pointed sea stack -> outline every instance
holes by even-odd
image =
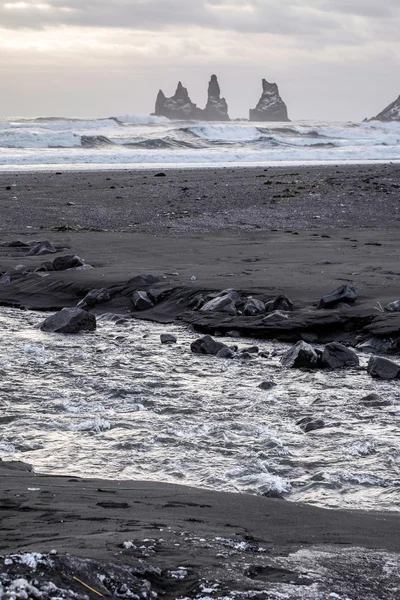
[[[228,114],[228,106],[225,98],[220,98],[220,88],[217,77],[216,75],[212,75],[208,88],[208,99],[206,107],[203,112],[202,118],[207,121],[230,121],[230,118]]]
[[[370,121],[378,121],[385,122],[400,121],[400,96],[375,117],[368,120]]]
[[[286,122],[290,121],[286,105],[280,96],[278,87],[276,83],[270,83],[263,79],[262,81],[263,91],[262,95],[255,109],[250,109],[250,121],[265,121]]]
[[[160,90],[157,97],[154,115],[160,116],[164,116],[171,119],[185,120],[190,119],[196,119],[201,118],[202,111],[198,108],[196,104],[191,101],[187,90],[179,81],[174,97],[166,98],[163,92]]]

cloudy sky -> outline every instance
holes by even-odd
[[[0,0],[0,116],[60,115],[97,116],[132,114],[147,114],[151,111],[159,88],[171,96],[179,79],[188,87],[192,99],[201,106],[205,104],[208,78],[214,71],[219,77],[222,93],[227,99],[232,117],[247,116],[249,108],[256,104],[260,95],[262,78],[277,82],[293,119],[359,120],[377,113],[400,94],[400,0]]]

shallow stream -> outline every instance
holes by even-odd
[[[261,494],[272,492],[283,493],[288,500],[311,502],[320,506],[386,510],[400,510],[400,447],[398,433],[400,409],[400,383],[373,381],[362,367],[335,372],[287,370],[280,366],[280,355],[287,349],[282,343],[258,342],[260,350],[271,353],[268,358],[257,357],[245,361],[221,359],[191,354],[190,344],[197,335],[183,328],[131,320],[119,323],[106,316],[99,319],[97,333],[68,336],[42,333],[36,326],[44,320],[43,314],[0,308],[0,458],[28,461],[40,472],[117,479],[157,480],[227,491]],[[305,434],[297,423],[306,416],[325,420],[326,428]],[[366,407],[360,400],[374,391],[392,404],[382,407]],[[178,336],[178,344],[161,345],[160,336],[165,331]],[[241,338],[220,339],[244,348],[255,342]],[[273,380],[277,385],[268,391],[259,388],[260,382]],[[369,355],[361,355],[361,366],[365,367]]]

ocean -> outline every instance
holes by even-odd
[[[27,170],[48,169],[60,167],[71,169],[149,168],[162,167],[176,168],[189,167],[242,166],[379,162],[400,161],[400,122],[389,123],[373,122],[364,123],[342,122],[298,121],[287,123],[252,123],[245,121],[225,123],[215,123],[172,121],[162,117],[126,116],[98,119],[82,119],[49,117],[0,119],[0,170]]]

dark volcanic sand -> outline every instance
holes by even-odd
[[[92,288],[123,283],[140,272],[161,276],[166,284],[213,290],[236,287],[273,297],[283,292],[299,303],[313,302],[342,283],[352,281],[360,288],[360,304],[372,311],[375,304],[398,300],[399,252],[400,166],[378,166],[277,168],[168,171],[166,177],[157,177],[150,171],[36,173],[0,174],[1,242],[45,240],[68,247],[96,268],[88,271],[52,273],[47,277],[1,287],[0,302],[31,307],[53,308],[76,304],[76,298]],[[1,552],[56,550],[62,553],[132,565],[156,565],[165,570],[189,566],[194,577],[167,592],[169,598],[199,596],[199,580],[224,581],[220,597],[232,590],[269,589],[273,582],[287,582],[295,577],[273,569],[266,556],[284,555],[300,548],[328,544],[348,565],[348,572],[331,557],[328,561],[336,576],[321,575],[323,582],[318,599],[342,589],[336,581],[344,583],[343,592],[355,599],[397,598],[394,588],[379,579],[385,569],[376,557],[368,563],[367,551],[361,551],[361,570],[345,555],[348,546],[355,561],[355,546],[399,552],[399,520],[398,516],[327,511],[266,498],[224,494],[160,484],[74,480],[70,478],[42,477],[0,468]],[[33,268],[55,256],[27,258],[18,250],[3,246],[0,250],[1,271],[22,264]],[[259,553],[255,547],[244,554],[225,555],[216,536],[266,547],[267,553]],[[122,541],[135,540],[142,544],[145,538],[157,539],[155,552],[130,554],[121,548]],[[400,586],[398,567],[391,567],[392,581]],[[318,579],[310,566],[306,570],[312,582]],[[236,569],[234,574],[228,570],[232,560]],[[243,574],[250,564],[252,577]],[[264,593],[258,598],[275,598]],[[168,587],[164,580],[159,589]]]

